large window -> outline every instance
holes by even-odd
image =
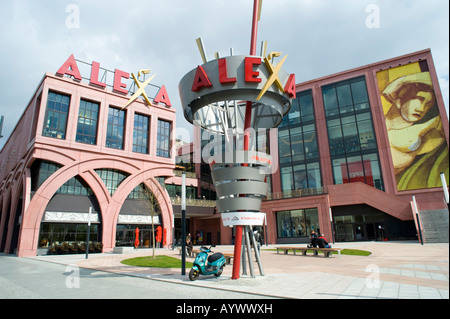
[[[147,154],[148,152],[149,120],[150,117],[138,114],[135,114],[134,119],[133,142],[133,152],[135,152]]]
[[[40,186],[55,172],[63,166],[56,163],[50,161],[42,160],[36,160],[31,167],[31,191],[33,192],[37,191]],[[56,194],[82,195],[86,196],[89,195],[93,195],[93,191],[81,177],[78,175],[73,177],[64,183],[56,192]]]
[[[336,83],[322,87],[322,91],[325,109],[330,152],[333,170],[334,183],[337,184],[356,182],[361,182],[382,190],[383,186],[379,162],[377,146],[372,120],[366,86],[364,76]]]
[[[48,95],[47,105],[42,135],[48,137],[60,139],[65,139],[66,135],[66,129],[69,106],[70,102],[70,98],[69,96],[53,92],[49,92]]]
[[[169,158],[170,156],[170,141],[171,123],[167,121],[162,120],[158,120],[157,139],[157,156],[165,157]]]
[[[62,167],[62,165],[52,162],[44,160],[37,159],[33,163],[31,167],[31,191],[37,191],[40,186],[55,172]]]
[[[320,170],[319,157],[313,107],[312,92],[310,90],[298,93],[297,99],[294,99],[290,112],[284,118],[278,132],[279,157],[281,170],[281,184],[283,192],[300,189],[313,188],[317,188],[322,186]]]
[[[99,104],[97,103],[84,100],[81,100],[79,109],[77,129],[76,140],[78,142],[95,145],[97,138],[97,128],[98,120]]]
[[[154,205],[159,207],[159,205],[157,201],[157,198],[150,189],[146,187],[144,183],[141,183],[132,190],[128,196],[127,199],[131,199],[149,201]]]
[[[278,238],[308,237],[311,235],[311,231],[313,230],[317,233],[320,233],[319,224],[318,212],[317,208],[312,208],[310,209],[305,209],[286,211],[280,211],[276,213],[277,223],[277,234]]]
[[[121,110],[111,107],[110,106],[108,114],[107,134],[106,141],[106,146],[111,148],[122,149],[124,148],[124,139],[125,117],[125,110]]]
[[[112,196],[119,186],[119,185],[130,175],[126,173],[118,170],[110,169],[96,169],[95,172],[97,173],[104,183],[110,194]]]
[[[93,191],[81,177],[77,175],[77,176],[74,177],[70,179],[60,187],[56,193],[61,194],[75,195],[79,195],[88,196],[93,195]]]
[[[181,198],[181,195],[182,189],[181,185],[169,184],[165,185],[170,197],[175,198]],[[196,199],[197,197],[197,187],[191,186],[186,186],[186,198],[189,199]]]
[[[88,228],[90,233],[90,251],[92,252],[98,242],[101,242],[100,229],[100,224],[93,223],[89,229],[87,223],[58,223],[42,222],[41,225],[39,235],[39,248],[51,248],[55,249],[54,253],[64,254],[72,252],[74,247],[72,244],[77,243],[80,245],[86,242]],[[63,243],[68,244],[64,247]],[[81,250],[76,252],[81,253]]]

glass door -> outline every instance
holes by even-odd
[[[151,247],[152,238],[152,234],[151,230],[142,230],[139,235],[140,243],[140,247],[144,248],[148,248]]]
[[[354,241],[355,239],[355,233],[353,225],[354,224],[348,223],[344,224],[337,224],[335,227],[335,231],[336,241]]]
[[[365,226],[362,222],[361,224],[355,224],[355,239],[356,241],[365,240],[365,236],[366,232],[365,230]]]
[[[376,233],[376,240],[384,241],[384,223],[375,223]]]
[[[375,240],[376,238],[375,227],[373,223],[366,223],[367,236],[367,240]]]

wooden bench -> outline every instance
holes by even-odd
[[[230,253],[223,253],[224,256],[226,260],[226,264],[231,264],[231,259],[234,258],[234,255]],[[192,253],[194,258],[197,257],[197,256],[200,252],[200,250],[192,250]]]
[[[288,254],[288,251],[291,250],[293,251],[294,255],[296,255],[296,251],[301,251],[303,256],[307,255],[307,251],[312,251],[314,256],[318,256],[318,252],[322,252],[324,255],[324,257],[328,257],[330,256],[332,252],[338,252],[338,256],[340,253],[341,248],[318,248],[298,247],[293,247],[295,246],[290,247],[284,246],[286,247],[277,247],[277,254],[279,254],[280,250],[284,251],[284,254]]]

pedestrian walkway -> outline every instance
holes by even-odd
[[[370,299],[374,298],[391,299],[449,299],[449,244],[429,244],[421,245],[416,242],[356,242],[354,243],[337,243],[332,247],[365,250],[372,252],[370,256],[333,255],[329,258],[288,254],[277,254],[275,245],[261,246],[261,254],[264,276],[261,276],[255,262],[255,279],[246,274],[236,281],[231,279],[232,266],[228,265],[221,277],[201,276],[196,282],[191,282],[187,275],[190,269],[186,269],[186,275],[182,277],[180,269],[145,268],[123,265],[120,260],[140,256],[148,256],[152,254],[152,249],[137,250],[131,254],[121,255],[109,253],[89,255],[89,259],[84,259],[84,255],[41,256],[32,258],[46,261],[72,265],[114,273],[182,284],[191,285],[284,298],[327,299]],[[156,254],[180,257],[178,250],[157,249]],[[233,253],[233,246],[217,246],[213,251]],[[194,261],[189,256],[186,261]]]

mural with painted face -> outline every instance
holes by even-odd
[[[382,71],[377,73],[378,84],[385,117],[385,121],[389,139],[390,149],[398,190],[404,190],[440,187],[439,172],[445,172],[448,180],[448,147],[446,143],[441,119],[439,113],[430,73],[422,70],[419,62],[408,65]]]

